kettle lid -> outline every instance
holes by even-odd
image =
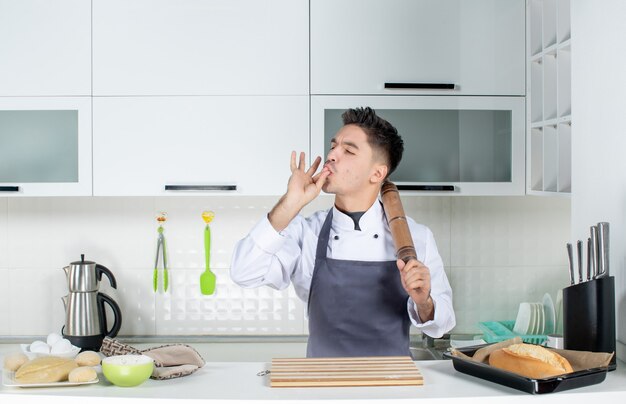
[[[81,254],[81,260],[79,261],[75,261],[70,263],[70,265],[88,265],[95,264],[95,262],[91,261],[85,261],[84,256],[84,254]]]

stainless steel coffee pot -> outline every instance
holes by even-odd
[[[116,336],[119,331],[121,324],[121,310],[115,301],[109,296],[101,292],[74,292],[62,297],[66,311],[66,322],[63,333],[66,338],[70,339],[74,345],[86,348],[99,348],[102,340],[106,336],[112,337]],[[113,311],[114,315],[114,323],[111,329],[107,329],[107,323],[105,311],[105,304],[109,305]],[[95,343],[97,346],[87,346],[90,339],[100,340]],[[76,340],[72,341],[72,336]]]
[[[70,263],[70,265],[63,268],[68,282],[68,287],[70,292],[90,292],[99,290],[99,286],[103,273],[108,278],[110,283],[113,288],[117,287],[115,278],[110,270],[104,266],[91,261],[84,261],[84,254],[81,254],[81,260]]]
[[[120,330],[122,318],[121,310],[116,302],[109,296],[99,291],[99,283],[103,273],[107,276],[113,288],[117,286],[115,278],[109,269],[94,262],[84,260],[84,255],[81,255],[81,261],[73,262],[68,266],[63,268],[67,278],[69,294],[61,298],[65,308],[65,324],[62,330],[62,335],[74,345],[86,349],[98,351],[105,336],[115,337]],[[108,329],[105,304],[109,306],[114,313],[113,325]]]

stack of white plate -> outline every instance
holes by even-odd
[[[544,296],[542,301],[545,319],[545,327],[544,334],[548,335],[556,333],[557,323],[557,312],[554,303],[550,294],[546,293]]]
[[[556,307],[555,309],[556,313],[555,330],[555,334],[559,335],[563,335],[563,302],[562,298],[563,296],[562,289],[559,289],[557,293],[556,300]]]
[[[550,295],[546,293],[543,298],[542,302],[524,302],[520,304],[513,331],[518,334],[523,335],[544,335],[554,333],[557,322],[554,304]]]

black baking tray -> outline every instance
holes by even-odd
[[[605,367],[592,368],[578,371],[565,375],[541,379],[534,379],[489,366],[488,364],[476,362],[458,357],[454,356],[449,352],[445,352],[442,356],[446,359],[451,359],[456,370],[460,372],[532,394],[540,394],[551,393],[583,387],[600,383],[605,380],[609,368]],[[490,344],[481,345],[461,348],[456,349],[470,357],[479,349]]]

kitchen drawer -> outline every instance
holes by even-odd
[[[469,95],[525,95],[525,0],[311,0],[311,94],[436,94]],[[385,83],[400,84],[400,88],[385,88]],[[452,88],[438,88],[432,84],[450,84]],[[421,84],[425,84],[423,88],[410,88]]]
[[[197,195],[283,195],[289,176],[289,157],[292,150],[308,150],[308,120],[309,100],[308,96],[214,96],[210,97],[94,97],[94,195],[132,196]]]

